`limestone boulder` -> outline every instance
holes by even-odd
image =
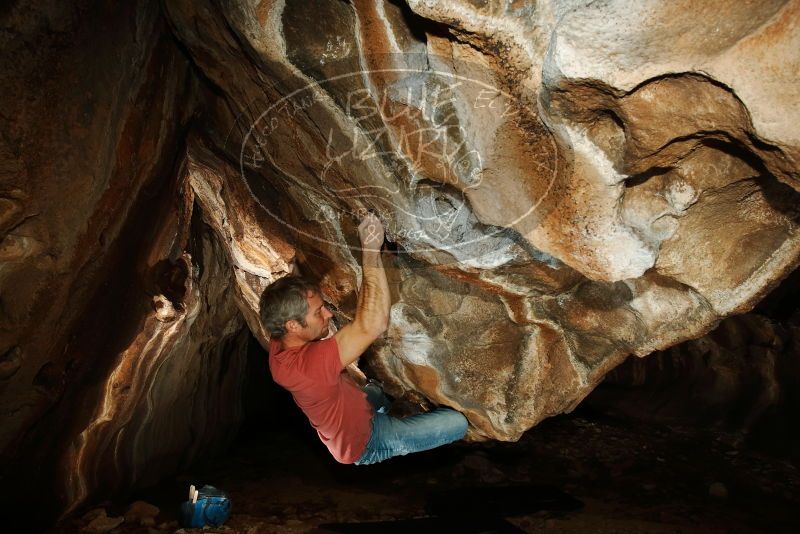
[[[390,331],[361,363],[398,394],[411,391],[466,412],[478,436],[512,440],[547,416],[569,411],[630,353],[642,356],[708,332],[723,317],[749,309],[798,264],[798,112],[798,2],[777,0],[756,5],[731,2],[711,7],[688,2],[541,2],[391,1],[233,2],[225,4],[168,0],[165,9],[177,36],[216,91],[201,141],[188,147],[191,178],[236,269],[244,312],[257,335],[255,295],[271,280],[295,269],[318,279],[342,322],[352,318],[360,272],[354,227],[367,209],[382,216],[390,245],[385,256],[393,293]],[[275,261],[291,245],[296,252]]]

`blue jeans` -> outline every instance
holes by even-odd
[[[396,456],[432,449],[463,438],[467,430],[468,424],[467,420],[460,412],[447,408],[439,408],[431,412],[423,413],[400,419],[385,414],[391,404],[381,389],[376,384],[369,384],[363,388],[375,411],[372,420],[372,431],[364,453],[354,464],[359,465],[366,465],[380,462]]]

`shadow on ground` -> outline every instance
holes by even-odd
[[[127,520],[110,532],[174,532],[180,529],[176,523],[178,506],[186,497],[189,485],[211,484],[228,492],[233,503],[232,516],[223,527],[185,532],[287,533],[438,532],[621,532],[797,532],[800,503],[800,474],[794,463],[743,448],[741,436],[713,430],[639,423],[599,415],[584,407],[571,414],[548,419],[527,433],[516,443],[459,443],[369,466],[340,466],[331,457],[288,394],[269,382],[264,359],[254,357],[250,377],[261,377],[247,388],[245,427],[226,456],[104,506],[107,516],[123,516],[131,502],[142,499],[161,510],[150,526]],[[76,532],[87,525],[88,520],[77,517],[64,521],[51,532]]]

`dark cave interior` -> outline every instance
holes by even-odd
[[[764,340],[730,347],[749,347],[747,355],[730,352],[691,358],[693,340],[644,359],[633,357],[613,372],[575,411],[543,422],[516,442],[459,443],[371,466],[352,467],[335,463],[287,392],[271,381],[266,354],[254,337],[249,338],[247,379],[243,391],[244,423],[226,452],[158,483],[103,503],[109,516],[123,516],[132,501],[144,501],[158,506],[157,526],[163,530],[177,528],[177,510],[188,485],[208,483],[227,490],[235,510],[228,527],[236,532],[498,532],[792,532],[796,526],[796,508],[800,494],[800,431],[797,422],[797,347],[800,271],[795,272],[773,291],[748,315],[768,322],[782,341],[772,340],[772,348],[783,347],[779,362],[780,392],[767,407],[757,402],[773,384],[751,378],[746,382],[714,386],[739,360],[764,358]],[[98,502],[61,521],[51,532],[71,532],[86,525]],[[744,329],[722,325],[709,334],[725,346],[733,343],[725,336]],[[140,525],[118,526],[118,532],[137,532]]]
[[[555,2],[288,1],[43,1],[35,5],[13,0],[0,5],[0,75],[4,89],[0,134],[0,480],[4,532],[74,532],[278,532],[796,532],[800,493],[800,225],[797,144],[770,110],[782,107],[791,123],[800,47],[793,46],[800,0],[773,0],[686,15],[664,7],[631,24],[633,8],[577,2],[570,10]],[[362,357],[361,368],[413,411],[443,405],[460,408],[470,422],[469,439],[368,467],[336,464],[289,394],[271,380],[257,297],[268,283],[298,270],[318,281],[340,325],[353,318],[362,270],[352,251],[358,237],[351,213],[397,209],[383,250],[395,309],[392,330]],[[232,517],[220,528],[181,529],[178,508],[190,484],[224,489],[232,500]],[[472,83],[430,118],[411,89],[434,86],[474,65]],[[487,82],[510,103],[501,114],[464,106]],[[368,90],[382,92],[394,122],[354,105]],[[295,106],[289,119],[275,127],[264,112],[281,102]],[[356,142],[365,132],[379,156],[354,158]],[[438,129],[440,147],[419,133],[413,143],[397,133]],[[384,204],[358,196],[374,188],[397,194]],[[286,99],[311,87],[315,108]],[[445,227],[438,208],[446,212],[450,235],[426,234],[425,225]],[[402,358],[406,338],[430,351]],[[714,55],[708,36],[711,27],[726,30]],[[723,54],[744,42],[741,64]],[[585,42],[628,46],[603,50]]]
[[[132,502],[143,500],[160,508],[156,526],[163,531],[177,528],[178,508],[190,484],[210,484],[227,490],[233,503],[233,515],[224,532],[432,532],[453,531],[469,533],[516,532],[792,532],[795,526],[800,480],[796,397],[786,390],[745,429],[744,418],[730,415],[751,408],[762,384],[740,384],[732,396],[711,399],[704,395],[720,372],[705,359],[702,369],[682,365],[680,345],[659,356],[659,372],[647,369],[644,383],[632,383],[633,367],[649,360],[629,361],[607,378],[574,412],[549,419],[523,435],[518,442],[459,443],[370,466],[349,466],[335,463],[287,392],[271,382],[263,349],[253,337],[249,342],[247,382],[244,391],[245,420],[232,445],[222,454],[149,487],[132,491],[114,500],[90,505],[49,531],[64,534],[86,526],[99,504],[112,516],[123,516]],[[796,272],[754,311],[773,315],[770,321],[783,330],[798,319],[795,309],[798,276]],[[118,532],[137,532],[142,526],[122,524]],[[734,402],[721,406],[714,403],[721,398]],[[724,370],[725,359],[714,362]]]

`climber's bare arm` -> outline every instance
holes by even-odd
[[[390,295],[386,276],[381,259],[380,252],[384,237],[384,230],[381,222],[374,214],[368,214],[358,227],[362,250],[363,281],[359,292],[355,317],[354,321],[340,329],[334,336],[338,345],[342,367],[346,367],[357,359],[388,327],[390,303]]]

